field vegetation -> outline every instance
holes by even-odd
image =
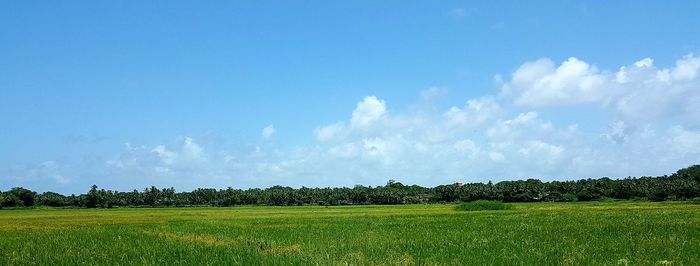
[[[569,265],[700,265],[700,205],[687,202],[655,202],[611,201],[607,202],[544,203],[507,203],[509,210],[458,211],[455,204],[427,204],[376,206],[298,206],[286,207],[264,206],[221,208],[148,208],[80,209],[43,208],[0,210],[0,265],[64,264],[87,265],[159,264],[176,265],[310,265]]]
[[[462,203],[456,206],[456,210],[463,211],[472,211],[493,210],[504,210],[512,208],[512,205],[497,201],[477,200],[477,201]]]

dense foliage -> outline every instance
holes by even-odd
[[[456,206],[455,210],[464,211],[472,211],[493,210],[504,210],[512,208],[512,205],[507,204],[500,201],[484,200],[477,200],[475,201],[462,203]]]
[[[94,185],[86,194],[65,196],[54,192],[37,193],[24,188],[14,188],[5,192],[0,192],[0,207],[65,206],[96,208],[105,208],[129,206],[189,206],[198,205],[221,206],[248,205],[332,205],[438,203],[483,200],[494,200],[510,202],[563,201],[592,201],[606,199],[637,199],[658,201],[690,199],[700,197],[700,164],[680,170],[669,176],[616,179],[606,178],[543,182],[537,179],[499,182],[442,185],[430,188],[415,185],[407,186],[391,180],[384,186],[356,186],[352,188],[312,188],[302,187],[298,189],[280,186],[275,186],[265,189],[254,188],[245,190],[230,188],[217,190],[209,188],[199,189],[189,192],[177,192],[172,188],[159,189],[155,187],[147,188],[142,191],[120,192],[101,189]]]

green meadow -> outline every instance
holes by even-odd
[[[64,209],[45,208],[0,210],[0,265],[44,265],[48,264],[113,265],[185,264],[190,265],[311,265],[632,265],[700,265],[700,205],[685,202],[577,202],[573,203],[516,203],[503,210],[458,211],[457,205],[343,206],[335,207],[310,206],[288,207],[176,208]]]

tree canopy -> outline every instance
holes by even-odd
[[[394,180],[389,180],[386,185],[373,187],[358,185],[352,188],[295,188],[280,186],[275,186],[264,189],[255,188],[242,190],[230,187],[226,189],[200,188],[189,192],[176,192],[174,188],[158,188],[154,186],[140,191],[123,192],[100,189],[94,184],[86,194],[67,196],[52,192],[37,193],[28,189],[17,187],[5,192],[0,192],[0,207],[22,207],[41,206],[62,207],[67,206],[93,208],[132,207],[206,206],[267,205],[287,206],[292,205],[351,205],[374,204],[401,204],[467,202],[478,200],[494,200],[510,202],[565,201],[592,201],[606,199],[635,199],[661,201],[666,200],[682,200],[700,197],[700,165],[695,165],[679,170],[670,176],[644,177],[630,177],[622,179],[611,179],[606,177],[595,179],[583,179],[575,181],[559,181],[543,182],[538,179],[481,183],[456,184],[440,185],[432,188],[415,185],[407,186]]]

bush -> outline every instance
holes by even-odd
[[[561,195],[560,201],[565,202],[574,202],[578,200],[577,196],[574,194],[566,193]]]
[[[512,208],[512,205],[507,204],[499,201],[478,200],[472,202],[462,203],[455,208],[460,211],[471,211],[492,210],[504,210]]]

